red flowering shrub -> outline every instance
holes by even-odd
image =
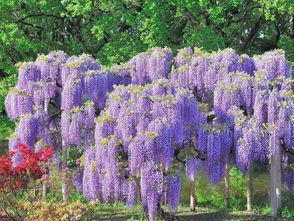
[[[10,152],[8,156],[0,156],[0,191],[4,192],[8,191],[12,191],[20,189],[25,188],[27,184],[31,181],[41,178],[43,174],[47,174],[49,171],[47,167],[43,167],[44,163],[45,163],[51,158],[54,147],[44,149],[37,152],[34,152],[25,145],[23,144],[19,144],[20,147],[18,151],[21,155],[22,159],[20,163],[14,167],[12,165],[12,157],[18,152]]]
[[[22,197],[27,190],[28,185],[39,179],[44,175],[49,173],[49,169],[46,164],[52,156],[54,149],[53,147],[43,149],[37,152],[33,151],[23,144],[19,144],[19,150],[15,152],[10,152],[8,156],[1,156],[0,159],[0,209],[4,210],[7,214],[11,217],[15,216],[15,214],[8,214],[8,213],[16,208],[8,209],[8,207],[14,207],[17,202],[18,198]],[[18,165],[13,166],[13,162],[12,157],[19,153],[22,159]]]

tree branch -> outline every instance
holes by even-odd
[[[17,22],[17,23],[25,20],[29,18],[38,17],[53,17],[58,19],[63,20],[64,18],[60,16],[52,14],[38,13],[40,14],[34,14],[28,15],[24,17],[19,19]]]
[[[199,21],[196,20],[189,10],[188,11],[187,9],[183,11],[184,14],[189,20],[192,24],[194,26],[195,26],[199,25]]]
[[[11,59],[14,63],[15,65],[17,62],[17,61],[12,55],[8,49],[6,49],[6,52]],[[0,43],[4,49],[4,45],[1,41]]]
[[[277,33],[275,40],[275,44],[277,45],[278,41],[280,40],[281,34],[279,27],[279,24],[275,21],[274,23]]]
[[[179,155],[180,152],[179,149],[175,149],[175,159],[179,161],[181,163],[185,165],[186,161],[185,160],[181,160],[178,155]]]
[[[245,18],[248,13],[248,12],[252,12],[252,10],[260,8],[259,6],[255,6],[255,7],[250,8],[247,10],[245,12],[241,17],[235,20],[234,21],[232,18],[231,23],[236,23],[240,22]]]
[[[60,110],[56,112],[50,116],[49,117],[49,123],[57,116],[60,114],[61,114],[61,110]]]
[[[263,13],[259,13],[261,14],[259,15],[257,20],[253,27],[250,31],[246,39],[245,40],[241,40],[241,46],[240,50],[243,51],[245,51],[248,45],[251,41],[258,31],[260,27],[262,19],[263,19]]]
[[[36,28],[42,30],[43,30],[43,27],[33,24],[23,21],[18,21],[15,23],[19,23],[30,26],[34,28]]]

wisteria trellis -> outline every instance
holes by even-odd
[[[252,161],[266,163],[279,147],[283,150],[283,169],[287,168],[287,161],[292,161],[294,140],[293,83],[291,79],[291,66],[287,63],[283,51],[275,50],[253,58],[246,55],[239,56],[232,48],[210,54],[199,49],[183,48],[175,57],[169,48],[153,48],[132,58],[129,62],[109,68],[103,67],[92,56],[84,55],[70,57],[61,51],[39,56],[35,62],[24,63],[20,65],[17,85],[10,90],[5,102],[7,113],[10,118],[17,121],[17,127],[9,142],[10,150],[15,150],[17,142],[23,142],[31,148],[38,148],[45,145],[54,146],[65,151],[70,146],[83,147],[85,163],[83,170],[79,170],[74,178],[74,183],[88,199],[100,199],[106,202],[123,200],[130,206],[134,203],[140,189],[143,208],[150,220],[155,220],[158,206],[162,202],[166,202],[171,212],[176,212],[180,194],[180,177],[182,165],[186,166],[187,179],[193,179],[201,170],[205,171],[211,183],[216,184],[223,179],[225,162],[233,157],[238,168],[245,173]],[[285,174],[285,181],[289,189],[293,189],[294,177],[288,168]],[[19,156],[14,159],[16,165]],[[57,165],[59,160],[56,155]]]

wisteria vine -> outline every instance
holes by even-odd
[[[9,92],[5,101],[6,110],[9,118],[17,122],[16,130],[9,140],[9,147],[11,151],[17,150],[17,143],[23,143],[36,152],[41,147],[52,146],[64,151],[70,147],[82,147],[84,151],[82,167],[77,169],[73,176],[73,184],[90,200],[98,199],[104,202],[124,201],[129,206],[133,206],[139,199],[150,220],[155,220],[161,204],[166,202],[171,213],[176,213],[180,198],[181,175],[185,169],[188,180],[194,180],[201,171],[205,172],[211,184],[216,184],[224,178],[225,164],[234,162],[244,174],[254,161],[265,165],[278,149],[282,151],[282,167],[284,171],[284,182],[289,190],[293,190],[293,172],[289,166],[293,161],[294,149],[294,105],[293,82],[291,78],[291,67],[287,62],[283,51],[277,50],[253,57],[237,54],[232,48],[210,54],[199,49],[183,48],[174,57],[172,50],[167,48],[153,48],[132,58],[129,62],[108,68],[102,66],[90,55],[70,56],[60,51],[53,52],[47,55],[40,55],[35,62],[28,62],[19,65],[18,83]],[[13,160],[15,166],[21,161],[21,157],[16,155]],[[54,155],[56,165],[60,167],[60,157]]]

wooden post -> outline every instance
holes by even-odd
[[[47,182],[45,179],[42,184],[42,200],[45,200],[46,199],[47,189]]]
[[[276,153],[271,156],[270,167],[270,203],[272,212],[272,216],[276,217],[279,216],[281,208],[281,151],[278,147],[277,149],[279,149],[274,152]]]
[[[251,212],[253,209],[253,167],[250,161],[249,167],[247,173],[247,211]]]
[[[62,179],[62,189],[63,201],[68,201],[68,191],[67,176],[65,175]],[[63,173],[65,172],[65,168],[67,168],[67,151],[66,144],[65,146],[63,140],[62,142],[62,167]]]
[[[225,169],[225,175],[224,179],[225,189],[225,200],[226,208],[230,208],[230,185],[229,178],[230,180],[229,169],[229,164],[228,160],[226,160]]]
[[[141,195],[140,188],[141,190],[140,183],[140,179],[139,178],[135,178],[136,184],[136,201],[134,202],[139,203],[140,203]]]
[[[43,179],[42,188],[42,200],[45,200],[46,199],[47,191],[47,180],[44,180]],[[48,103],[45,99],[44,106],[44,111],[47,112],[48,112],[48,108],[49,100]],[[47,179],[48,174],[44,176],[46,176],[46,179]]]
[[[190,211],[195,211],[196,203],[195,188],[195,176],[190,182]]]
[[[35,199],[37,196],[37,188],[38,187],[34,186],[32,192],[33,199]]]

